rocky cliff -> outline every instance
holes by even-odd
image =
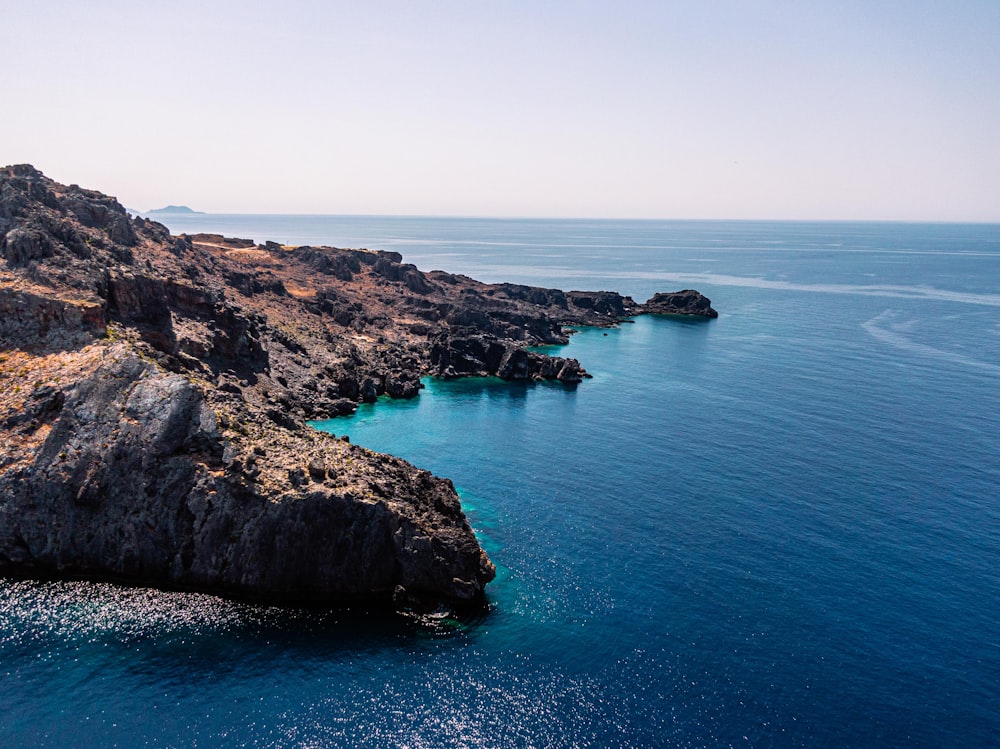
[[[383,394],[405,398],[418,394],[421,376],[493,375],[509,379],[554,379],[573,384],[588,376],[577,361],[527,351],[526,346],[566,341],[566,325],[612,325],[624,317],[644,312],[714,316],[707,299],[691,291],[639,305],[613,292],[566,292],[506,284],[490,285],[443,272],[422,272],[394,253],[278,245],[206,235],[172,237],[162,224],[129,216],[116,200],[91,190],[57,184],[28,165],[0,170],[0,572],[94,576],[282,600],[335,601],[380,598],[402,606],[424,604],[476,605],[495,570],[468,526],[452,484],[401,461],[312,430],[305,420],[343,414]]]

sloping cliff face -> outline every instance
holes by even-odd
[[[375,455],[317,434],[256,426],[248,436],[204,392],[204,386],[183,375],[165,372],[120,343],[55,355],[50,377],[28,394],[21,409],[5,419],[13,440],[0,476],[0,558],[7,566],[65,572],[100,574],[279,598],[317,600],[391,594],[399,585],[414,594],[463,601],[474,599],[492,575],[492,566],[477,546],[451,484],[388,456]],[[24,356],[17,364],[34,365]]]
[[[0,170],[0,571],[105,577],[282,600],[335,601],[378,598],[408,604],[476,605],[495,571],[469,527],[451,483],[389,456],[374,453],[309,428],[305,420],[352,412],[359,401],[417,395],[421,375],[495,375],[511,379],[558,379],[572,384],[587,375],[578,362],[525,351],[527,345],[565,341],[564,325],[607,325],[646,309],[612,292],[568,292],[509,285],[487,285],[441,271],[423,273],[394,253],[284,246],[207,235],[172,237],[159,223],[129,216],[114,199],[80,187],[56,184],[28,165]]]

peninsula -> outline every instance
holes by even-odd
[[[588,376],[577,360],[543,355],[527,347],[567,341],[567,326],[609,326],[640,313],[716,316],[707,299],[691,290],[657,295],[645,305],[613,292],[562,291],[508,284],[486,284],[442,271],[422,272],[393,252],[280,245],[206,234],[171,236],[164,225],[128,214],[115,199],[94,191],[56,183],[26,164],[0,170],[0,574],[78,576],[207,591],[279,602],[386,601],[397,607],[479,605],[495,570],[473,534],[452,484],[393,456],[378,454],[308,427],[307,420],[346,414],[379,396],[415,397],[423,376],[494,376],[514,380],[551,379],[573,384]]]

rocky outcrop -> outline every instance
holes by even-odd
[[[424,273],[395,253],[280,245],[204,234],[175,237],[154,220],[130,217],[115,199],[90,190],[60,185],[25,165],[0,169],[0,529],[0,572],[104,577],[277,600],[339,601],[376,598],[400,605],[478,606],[495,569],[474,537],[452,484],[390,456],[380,455],[311,429],[306,420],[348,414],[362,401],[417,396],[423,376],[495,376],[511,380],[555,380],[573,384],[588,376],[576,360],[543,355],[530,347],[567,341],[568,326],[613,325],[628,315],[666,310],[665,303],[641,305],[614,292],[561,291],[506,284],[491,285],[439,271]],[[704,316],[711,307],[695,299],[676,308]]]
[[[467,376],[495,376],[508,380],[556,380],[566,383],[577,383],[590,375],[582,368],[577,360],[549,356],[529,351],[513,342],[468,331],[443,332],[434,339],[430,352],[430,363],[434,374],[448,378]]]
[[[718,312],[712,308],[710,299],[695,290],[684,290],[676,292],[657,293],[635,311],[641,314],[680,315],[691,317],[718,318]]]

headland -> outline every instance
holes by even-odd
[[[572,326],[610,326],[639,313],[717,316],[707,299],[693,290],[659,294],[643,305],[615,292],[562,291],[509,284],[487,284],[442,271],[421,271],[394,252],[291,246],[204,234],[173,236],[158,222],[129,215],[115,199],[91,190],[58,184],[28,165],[0,168],[0,440],[0,573],[104,578],[283,602],[383,601],[397,607],[478,606],[495,570],[472,532],[452,483],[391,456],[379,454],[310,428],[306,421],[351,413],[360,401],[417,396],[422,376],[495,376],[510,380],[556,380],[572,385],[589,376],[576,359],[547,356],[528,347],[566,342]]]

